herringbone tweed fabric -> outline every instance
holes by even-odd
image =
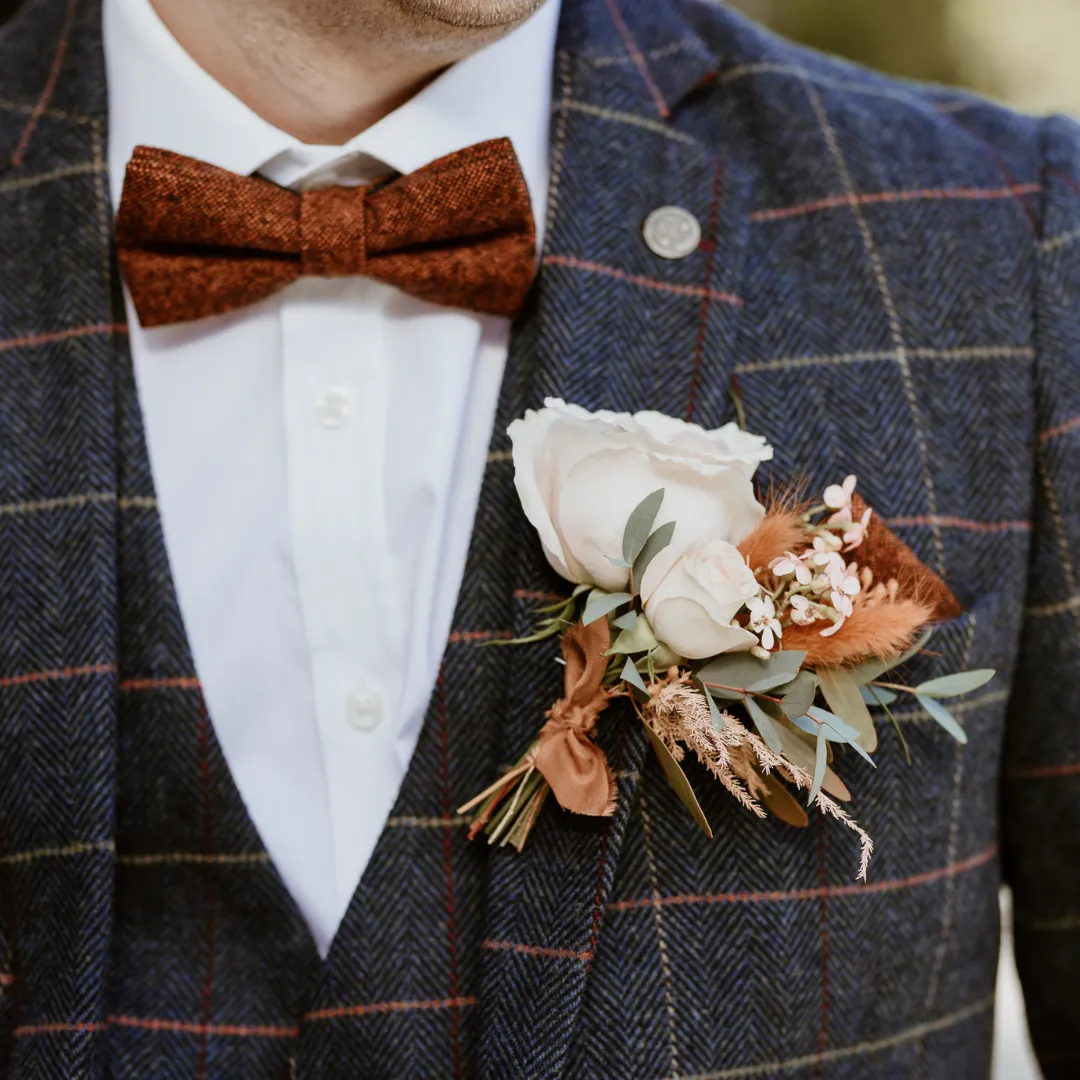
[[[1078,1075],[1080,927],[1080,583],[1080,135],[1068,121],[1023,119],[958,93],[901,85],[780,42],[719,6],[694,0],[566,0],[556,66],[549,227],[540,280],[514,339],[460,606],[424,731],[397,805],[324,965],[233,785],[202,701],[163,547],[119,297],[105,179],[106,102],[97,0],[33,0],[0,35],[0,604],[0,1058],[12,1078],[557,1078],[930,1078],[974,1080],[988,1074],[1001,867],[1017,892],[1019,958],[1036,1045],[1048,1080]],[[566,587],[548,571],[514,496],[505,425],[548,393],[594,408],[654,408],[716,426],[732,417],[734,382],[752,428],[776,444],[775,482],[804,477],[815,489],[854,470],[868,499],[945,578],[966,608],[908,672],[913,679],[963,666],[996,666],[998,677],[959,709],[971,740],[962,750],[916,709],[899,713],[914,764],[886,725],[874,772],[848,754],[839,764],[857,795],[854,811],[879,843],[868,886],[853,884],[857,855],[845,829],[816,820],[803,832],[750,818],[694,768],[690,770],[718,838],[706,842],[671,795],[632,720],[614,711],[601,726],[621,786],[618,815],[602,824],[548,811],[523,856],[467,842],[453,809],[525,746],[561,685],[554,646],[479,648],[528,625],[530,609]],[[641,241],[641,221],[661,204],[685,205],[705,226],[702,248],[683,261],[658,260]]]

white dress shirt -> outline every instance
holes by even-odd
[[[168,555],[194,660],[218,739],[246,806],[324,956],[389,814],[415,747],[451,624],[473,523],[509,337],[509,320],[436,307],[364,279],[306,278],[249,309],[174,327],[143,331],[128,300],[133,360]],[[108,157],[113,205],[118,205],[125,165],[137,143],[173,150],[241,174],[258,173],[284,186],[361,183],[390,169],[407,173],[449,152],[501,135],[513,139],[541,227],[548,183],[548,136],[557,0],[506,37],[452,67],[407,103],[342,147],[306,146],[263,121],[204,72],[173,38],[146,0],[104,0],[104,35],[110,110]]]

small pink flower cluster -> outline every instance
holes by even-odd
[[[799,554],[788,551],[768,565],[775,578],[788,579],[767,601],[775,610],[769,614],[788,615],[794,625],[808,625],[819,620],[826,620],[831,624],[820,632],[823,637],[835,634],[854,610],[853,601],[862,589],[857,564],[846,562],[842,554],[862,545],[872,513],[869,507],[857,522],[853,520],[852,500],[857,478],[852,474],[840,485],[831,485],[824,493],[825,508],[834,511],[825,522],[809,528],[816,533],[811,548]],[[759,633],[751,611],[751,629]],[[762,635],[762,648],[771,648]]]

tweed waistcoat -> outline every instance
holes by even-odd
[[[418,746],[395,807],[324,963],[262,844],[225,765],[200,693],[163,545],[119,292],[104,164],[107,118],[98,0],[30,0],[0,40],[0,1075],[18,1078],[560,1078],[979,1078],[988,1075],[1002,871],[1016,891],[1018,955],[1035,1042],[1048,1080],[1076,1076],[1080,902],[1080,729],[1075,702],[1080,695],[1080,138],[1069,122],[1028,120],[950,90],[908,87],[787,45],[715,4],[688,0],[565,0],[556,62],[549,225],[539,281],[515,332],[456,619]],[[875,769],[841,757],[857,816],[878,842],[868,885],[854,884],[857,856],[846,830],[814,817],[805,831],[749,817],[692,764],[687,768],[717,837],[706,841],[672,795],[631,716],[609,709],[600,734],[620,783],[617,815],[598,822],[547,810],[523,855],[467,841],[453,810],[524,750],[562,684],[554,646],[482,647],[528,628],[531,611],[568,589],[548,568],[515,496],[505,426],[548,394],[594,408],[653,409],[716,427],[743,405],[749,427],[776,445],[772,481],[806,480],[815,490],[854,471],[868,500],[949,584],[964,606],[907,671],[911,681],[963,667],[996,667],[998,676],[959,708],[970,742],[960,749],[918,709],[898,710],[899,733],[883,725]],[[659,260],[642,241],[641,223],[653,208],[682,205],[704,225],[702,247],[683,260]]]

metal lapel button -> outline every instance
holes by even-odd
[[[678,206],[663,206],[650,213],[643,226],[644,240],[651,251],[658,256],[669,259],[682,259],[697,250],[702,238],[701,226],[692,213]]]

